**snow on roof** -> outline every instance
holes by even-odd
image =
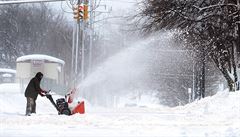
[[[28,60],[48,60],[48,61],[60,63],[64,65],[66,63],[62,60],[51,56],[39,54],[31,54],[33,55],[28,55],[22,56],[16,59],[18,60],[15,61],[20,62]]]
[[[0,68],[0,72],[9,73],[16,73],[16,70],[4,68]]]

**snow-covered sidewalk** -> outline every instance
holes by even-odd
[[[81,115],[77,114],[70,116],[58,115],[55,109],[49,101],[45,98],[39,97],[37,101],[37,114],[30,116],[24,116],[26,103],[24,95],[19,93],[0,93],[0,137],[76,137],[83,136],[81,137],[90,136],[110,137],[117,136],[122,137],[129,136],[134,137],[139,136],[150,137],[154,136],[161,137],[240,137],[240,92],[233,93],[223,92],[219,92],[218,94],[212,97],[208,97],[199,101],[183,106],[172,108],[165,107],[153,108],[141,108],[137,107],[117,108],[96,108],[86,105],[86,114]]]

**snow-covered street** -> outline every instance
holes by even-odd
[[[39,97],[37,101],[37,114],[30,116],[24,116],[25,110],[25,98],[22,94],[16,93],[0,93],[0,102],[1,106],[0,111],[0,123],[1,121],[0,134],[1,137],[46,137],[50,136],[55,137],[94,136],[99,136],[103,137],[108,136],[117,136],[121,137],[128,136],[143,136],[150,137],[154,136],[163,137],[236,137],[240,136],[240,96],[239,92],[233,93],[228,93],[227,91],[223,91],[212,97],[209,97],[185,106],[181,106],[173,108],[164,107],[160,106],[156,108],[136,107],[110,108],[95,108],[88,104],[86,104],[86,114],[77,114],[70,116],[58,115],[55,109],[49,101],[43,97]],[[60,96],[54,96],[55,99]]]

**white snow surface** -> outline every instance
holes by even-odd
[[[29,60],[46,60],[59,63],[64,65],[66,63],[62,60],[51,56],[39,54],[33,54],[31,55],[27,55],[19,57],[18,57],[16,61],[19,62]]]
[[[39,96],[37,100],[37,113],[30,116],[24,116],[25,112],[26,100],[23,93],[5,92],[7,87],[5,86],[0,86],[0,137],[81,137],[145,137],[223,137],[240,137],[240,91],[234,92],[222,91],[211,97],[207,97],[184,106],[172,108],[162,106],[154,107],[132,107],[110,108],[100,108],[92,107],[89,103],[85,102],[86,114],[76,114],[71,116],[59,115],[55,109],[47,98]],[[53,95],[54,100],[62,97],[58,95]],[[14,85],[9,85],[13,88]]]
[[[20,85],[19,83],[3,83],[1,84],[0,85],[0,94],[4,94],[11,93],[9,94],[16,93],[20,93],[21,90]]]
[[[14,73],[15,75],[16,71],[16,70],[5,68],[0,68],[0,72],[9,73]]]

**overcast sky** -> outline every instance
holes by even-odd
[[[102,2],[108,4],[106,5],[112,6],[113,10],[117,9],[121,9],[130,8],[136,3],[136,0],[102,0]]]

